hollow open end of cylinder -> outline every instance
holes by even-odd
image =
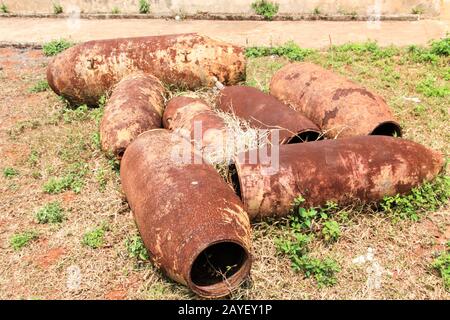
[[[245,247],[238,243],[233,241],[221,241],[210,245],[202,251],[195,259],[192,265],[189,277],[189,285],[193,291],[204,297],[222,297],[229,294],[244,281],[250,271],[251,261],[249,253]]]
[[[319,140],[319,139],[321,136],[320,132],[309,130],[308,131],[304,131],[299,133],[291,138],[287,141],[287,144],[292,144],[301,143]]]
[[[380,135],[389,136],[400,137],[402,136],[402,132],[401,128],[399,124],[393,121],[388,121],[380,124],[372,131],[371,135]]]

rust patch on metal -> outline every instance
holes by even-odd
[[[301,194],[306,200],[305,206],[322,206],[329,200],[344,205],[357,202],[369,202],[379,200],[386,196],[406,193],[423,182],[432,180],[442,169],[444,160],[441,154],[411,141],[385,136],[362,136],[292,145],[281,145],[279,151],[279,170],[273,175],[264,174],[265,166],[259,163],[249,164],[249,154],[235,159],[241,194],[245,209],[253,220],[271,216],[280,217],[288,215],[294,199]]]
[[[247,86],[230,86],[222,90],[218,98],[218,107],[223,111],[233,113],[237,116],[248,121],[255,128],[274,130],[279,130],[280,141],[282,144],[287,143],[316,140],[320,135],[320,129],[310,120],[281,102],[276,98],[261,91],[255,88]]]
[[[122,160],[120,173],[122,185],[145,245],[149,251],[153,262],[164,270],[169,277],[178,282],[186,285],[199,295],[205,297],[224,297],[241,284],[248,275],[251,267],[250,244],[250,222],[239,198],[222,179],[210,164],[196,164],[178,161],[176,155],[185,140],[181,137],[164,129],[157,129],[144,132],[128,147]]]
[[[331,71],[310,63],[294,63],[285,66],[273,75],[270,85],[270,93],[310,119],[330,138],[340,138],[363,135],[378,134],[394,136],[401,136],[401,129],[391,110],[383,98],[375,94],[363,87]],[[384,123],[391,123],[381,130],[375,130]]]
[[[126,77],[116,86],[105,108],[104,114],[100,126],[100,135],[102,148],[106,153],[111,153],[120,159],[128,145],[141,133],[148,130],[162,127],[161,119],[163,114],[165,89],[161,82],[154,76],[141,73],[137,73]]]
[[[245,77],[245,61],[243,49],[224,42],[215,40],[195,34],[177,34],[169,35],[118,39],[91,41],[72,47],[55,57],[49,64],[47,71],[47,77],[50,87],[59,95],[63,96],[75,104],[85,104],[95,105],[103,94],[109,90],[124,77],[137,71],[152,74],[165,83],[187,89],[195,89],[199,87],[214,85],[213,75],[222,83],[233,84]]]

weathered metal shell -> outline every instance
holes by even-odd
[[[218,108],[225,112],[233,113],[238,117],[244,119],[249,122],[252,127],[263,129],[275,130],[279,130],[280,144],[317,140],[320,136],[320,130],[312,121],[281,102],[276,98],[261,91],[255,88],[247,86],[229,86],[222,90],[218,98]]]
[[[198,149],[202,151],[212,152],[217,149],[223,148],[225,141],[227,132],[227,128],[224,120],[207,105],[203,100],[182,96],[171,98],[167,105],[163,115],[163,123],[165,128],[171,130],[181,133],[182,132],[190,137],[192,141],[199,144]],[[197,134],[195,131],[195,126],[197,126]]]
[[[234,84],[245,76],[245,60],[242,48],[226,43],[195,34],[177,34],[170,35],[91,41],[74,46],[55,57],[50,63],[47,70],[47,77],[50,87],[58,94],[77,104],[85,103],[95,105],[101,96],[126,75],[140,71],[152,74],[164,83],[189,89],[193,89],[204,86],[212,86],[216,79],[225,84]]]
[[[307,117],[320,127],[326,136],[332,138],[340,138],[363,135],[380,135],[401,136],[401,129],[391,110],[382,97],[351,81],[331,71],[310,63],[295,63],[287,65],[275,73],[270,84],[270,93]]]
[[[114,155],[120,159],[128,145],[141,133],[148,130],[162,127],[162,116],[164,108],[164,101],[165,89],[161,82],[152,75],[140,73],[127,76],[120,81],[114,89],[110,98],[106,104],[103,117],[100,126],[100,131],[101,145],[103,150]]]
[[[182,162],[179,157],[182,146],[191,145],[185,139],[164,129],[155,129],[143,133],[127,148],[121,163],[121,179],[123,188],[145,245],[149,251],[154,262],[163,269],[168,276],[178,282],[186,285],[202,297],[218,297],[225,296],[242,283],[249,273],[251,265],[250,246],[250,224],[248,216],[242,207],[241,201],[231,188],[225,183],[212,166],[205,164],[195,164],[191,161]]]
[[[416,143],[402,139],[383,136],[362,136],[333,140],[328,140],[299,144],[279,145],[279,168],[270,175],[263,173],[268,171],[266,165],[262,165],[259,159],[251,165],[248,153],[239,155],[235,160],[240,187],[240,191],[244,206],[251,219],[273,216],[280,217],[288,215],[294,199],[301,194],[306,201],[304,206],[320,206],[331,200],[343,205],[357,201],[368,202],[380,200],[385,196],[407,193],[412,188],[426,181],[432,180],[440,171],[443,165],[443,158],[441,154]]]

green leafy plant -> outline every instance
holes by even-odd
[[[433,261],[432,266],[434,269],[438,271],[443,280],[444,286],[447,291],[450,292],[450,242],[448,242],[447,245],[447,250],[443,252]]]
[[[82,244],[94,249],[100,248],[104,244],[104,240],[105,232],[107,231],[107,227],[104,225],[101,226],[96,228],[92,230],[87,232],[83,235]]]
[[[68,123],[72,123],[78,121],[84,121],[88,119],[89,119],[89,109],[87,105],[83,104],[73,109],[67,108],[63,110],[63,118],[64,122]]]
[[[413,8],[412,7],[411,13],[417,15],[423,14],[424,13],[424,9],[422,7],[418,6]]]
[[[34,231],[26,231],[26,232],[15,234],[10,238],[10,243],[11,247],[15,250],[19,250],[30,242],[37,239],[38,238],[38,234]]]
[[[144,14],[148,14],[150,11],[150,5],[148,1],[149,0],[139,0],[139,13]]]
[[[56,202],[51,202],[45,205],[37,211],[35,215],[38,222],[39,223],[43,224],[50,223],[61,223],[64,219],[64,211],[59,202],[55,201]]]
[[[414,45],[412,45],[407,48],[407,52],[409,53],[411,57],[414,62],[425,63],[429,62],[430,63],[436,63],[439,59],[439,57],[428,49]]]
[[[10,13],[8,8],[6,4],[2,3],[0,6],[0,12],[8,14],[6,13]]]
[[[57,194],[69,190],[71,190],[76,193],[80,193],[84,185],[84,177],[88,171],[88,165],[85,163],[76,163],[72,165],[62,177],[51,177],[43,186],[43,192],[51,194]]]
[[[75,44],[65,39],[60,39],[58,40],[53,40],[43,45],[43,51],[44,55],[49,56],[53,56],[58,54],[73,46]]]
[[[12,178],[19,175],[19,173],[15,168],[9,167],[7,167],[3,169],[3,176],[6,178]]]
[[[338,240],[341,234],[340,226],[339,223],[333,220],[329,220],[331,221],[325,221],[323,225],[322,231],[322,235],[325,241],[330,242],[334,242]]]
[[[50,88],[48,82],[45,80],[40,80],[32,87],[29,90],[30,93],[37,93],[46,91]]]
[[[292,266],[294,271],[300,271],[304,273],[306,277],[314,277],[319,286],[319,287],[326,286],[332,286],[336,284],[336,275],[340,270],[339,266],[335,260],[328,258],[321,259],[313,258],[308,255],[302,256],[294,256],[292,262]]]
[[[333,220],[329,220],[330,214],[335,214],[340,210],[335,202],[328,202],[324,207],[312,208],[307,209],[302,206],[305,200],[301,195],[294,200],[289,221],[289,225],[284,236],[276,239],[275,244],[279,252],[287,256],[291,261],[293,270],[299,272],[303,272],[306,277],[314,277],[319,287],[324,286],[333,286],[336,282],[336,274],[341,270],[337,262],[329,258],[320,259],[311,257],[310,252],[309,245],[318,233],[326,242],[332,242],[337,240],[340,235],[340,228],[338,223]]]
[[[441,86],[437,86],[436,84],[437,80],[435,77],[429,76],[427,78],[417,84],[416,89],[417,92],[421,93],[427,97],[445,97],[449,95],[450,95],[450,87],[447,85]]]
[[[258,0],[254,2],[253,2],[251,6],[254,11],[259,15],[263,16],[265,20],[272,20],[274,16],[278,13],[279,8],[279,4],[265,0]]]
[[[120,9],[117,7],[113,7],[111,11],[111,14],[119,14],[120,13]]]
[[[290,41],[281,46],[275,47],[251,47],[247,48],[245,53],[247,57],[251,57],[255,58],[258,57],[275,55],[285,57],[293,61],[303,61],[307,56],[311,55],[317,51],[309,49],[304,49],[300,47],[292,41]]]
[[[391,215],[394,221],[409,219],[415,221],[420,220],[420,213],[431,211],[435,211],[447,203],[450,198],[450,176],[440,175],[434,181],[425,183],[419,187],[413,188],[409,194],[405,195],[397,195],[389,197],[385,197],[380,203],[380,207],[387,213]]]
[[[134,235],[136,236],[128,237],[125,241],[125,246],[129,255],[131,258],[135,258],[142,261],[146,261],[149,260],[149,255],[140,235]]]
[[[59,15],[57,14],[62,14],[63,12],[63,7],[58,3],[53,3],[53,10],[54,14]]]
[[[448,37],[438,40],[432,41],[431,44],[431,53],[434,54],[441,56],[449,56],[450,54],[450,36],[446,36]]]
[[[319,7],[315,7],[317,8],[314,8],[313,13],[315,15],[320,15],[321,13],[321,11]]]

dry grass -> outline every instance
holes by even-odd
[[[95,111],[89,111],[85,120],[64,121],[64,104],[51,92],[29,93],[28,89],[44,77],[47,60],[39,51],[24,51],[12,49],[0,49],[0,148],[2,156],[1,168],[12,167],[20,173],[15,177],[0,177],[0,298],[25,299],[189,299],[196,298],[189,290],[169,280],[147,263],[129,257],[124,241],[137,233],[130,211],[121,191],[119,178],[111,163],[98,149],[92,137],[97,129],[97,123],[88,116]],[[441,279],[429,267],[434,255],[450,237],[450,217],[448,207],[424,216],[419,222],[405,221],[394,224],[386,215],[369,212],[355,213],[342,227],[342,238],[332,246],[319,241],[312,243],[312,252],[316,257],[331,256],[338,261],[342,270],[338,275],[338,282],[334,287],[318,288],[314,281],[292,271],[289,260],[277,255],[273,239],[284,231],[278,226],[283,222],[262,222],[254,225],[253,248],[254,263],[251,277],[243,287],[233,294],[234,299],[260,299],[269,298],[292,299],[351,299],[370,298],[393,299],[450,299],[450,294],[445,292]],[[345,53],[321,53],[307,58],[317,63],[331,67],[377,91],[386,98],[402,122],[405,138],[425,144],[449,155],[450,133],[448,129],[449,98],[426,97],[416,91],[416,85],[429,75],[436,76],[441,85],[448,59],[436,65],[406,61],[399,65],[404,55],[398,54],[388,59],[371,61],[368,56]],[[49,177],[62,177],[73,164],[87,165],[88,171],[82,178],[84,185],[79,195],[70,191],[48,195],[41,190]],[[248,83],[266,90],[271,74],[288,61],[281,58],[268,57],[249,60]],[[45,204],[53,201],[61,201],[67,219],[60,224],[38,224],[33,214]],[[101,225],[107,225],[103,247],[95,249],[82,245],[82,238],[85,232]],[[16,251],[8,245],[12,235],[26,231],[37,231],[38,239]],[[353,262],[355,258],[367,254],[369,248],[373,248],[375,259],[370,264],[359,265]],[[195,93],[211,103],[215,100],[215,91],[201,90]],[[418,97],[423,108],[403,97]],[[373,286],[380,279],[381,287]]]

